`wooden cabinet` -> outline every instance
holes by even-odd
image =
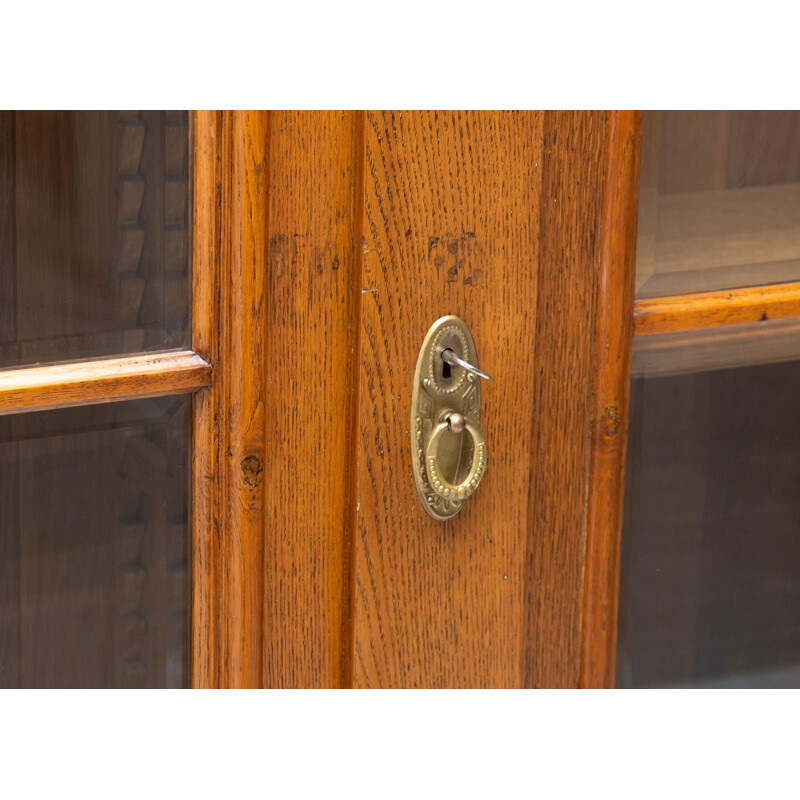
[[[457,113],[199,112],[195,114],[3,114],[3,282],[7,295],[0,405],[4,415],[2,672],[5,685],[384,686],[570,686],[603,684],[613,666],[614,575],[627,390],[639,119],[637,114],[594,112]],[[446,313],[466,319],[491,382],[484,391],[483,425],[489,466],[481,487],[452,521],[434,521],[421,505],[412,481],[409,412],[415,360],[428,327]],[[36,508],[43,487],[53,519]],[[191,427],[181,396],[193,392]],[[167,398],[148,411],[146,397]]]
[[[598,537],[617,520],[626,379],[605,379],[596,387],[596,361],[616,376],[625,372],[632,289],[630,262],[638,116],[597,113],[277,113],[196,115],[195,232],[196,313],[209,296],[221,301],[196,331],[199,354],[215,365],[212,387],[196,396],[195,459],[204,460],[195,487],[194,681],[198,685],[507,687],[580,685],[582,647],[608,623],[609,607],[601,600],[612,584],[594,570],[592,622],[584,626],[588,510]],[[412,478],[409,421],[413,373],[429,325],[447,313],[466,319],[491,382],[484,390],[482,423],[488,446],[487,476],[460,513],[448,522],[434,521],[422,508]],[[596,392],[605,398],[601,456],[592,452]],[[598,320],[618,338],[619,348],[597,350]],[[624,226],[608,226],[610,213],[622,213]]]

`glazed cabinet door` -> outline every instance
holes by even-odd
[[[3,112],[0,120],[0,509],[0,686],[10,688],[180,687],[191,684],[191,394],[210,382],[210,365],[192,350],[192,179],[192,120],[188,112]]]
[[[631,419],[631,437],[623,537],[617,685],[623,687],[800,688],[800,493],[800,432],[796,412],[800,389],[800,113],[793,111],[647,111],[644,116]]]
[[[635,214],[621,177],[635,175],[638,115],[594,112],[212,112],[0,113],[0,495],[0,679],[5,686],[373,687],[554,687],[602,684],[612,665],[616,609],[614,535],[619,523],[633,276],[626,254]],[[470,333],[451,326],[416,372],[420,351],[434,322],[457,317]],[[442,356],[445,349],[489,374],[486,381]]]

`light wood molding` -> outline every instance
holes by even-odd
[[[194,392],[210,384],[211,365],[193,351],[180,350],[150,353],[130,356],[41,365],[0,371],[0,415],[142,398]]]
[[[602,232],[597,316],[592,441],[590,466],[580,684],[581,688],[611,688],[614,684],[619,569],[629,402],[633,304],[642,119],[641,111],[610,111],[606,128]]]
[[[267,516],[265,525],[264,686],[271,688],[335,688],[352,686],[353,560],[357,496],[359,349],[362,285],[365,119],[364,112],[272,111],[270,125],[269,259],[267,272],[265,326],[269,334],[266,345],[269,387],[264,396],[268,450],[264,471]],[[313,502],[301,487],[314,475]]]
[[[193,494],[192,511],[192,536],[191,684],[192,688],[214,688],[219,686],[219,656],[218,571],[220,492],[218,483],[220,426],[216,418],[222,401],[221,392],[222,377],[217,371],[209,389],[193,396],[192,457]],[[219,321],[220,315],[220,258],[222,131],[222,111],[196,111],[194,122],[193,179],[193,325],[192,338],[194,349],[212,363],[219,363],[220,349]]]
[[[194,300],[193,343],[198,352],[216,363],[224,361],[224,368],[216,371],[210,389],[195,397],[193,437],[194,480],[193,537],[192,687],[260,688],[263,684],[265,471],[266,453],[265,407],[263,398],[267,395],[265,357],[267,342],[266,308],[269,112],[236,111],[195,113]]]
[[[677,332],[728,325],[774,320],[800,316],[800,282],[780,284],[639,300],[634,304],[634,336],[640,336]]]

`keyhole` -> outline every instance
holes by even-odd
[[[442,373],[443,379],[447,379],[451,378],[451,365],[446,362],[443,362],[443,366]]]

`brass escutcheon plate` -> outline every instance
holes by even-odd
[[[441,356],[444,349],[450,349],[460,358],[477,367],[478,362],[475,344],[466,323],[458,317],[450,315],[436,321],[425,336],[416,365],[412,395],[411,416],[411,444],[413,475],[420,500],[427,513],[439,520],[449,519],[459,511],[480,480],[486,460],[486,449],[480,430],[481,387],[479,378],[461,367],[444,363]],[[437,434],[434,447],[436,462],[433,476],[426,464],[426,452],[433,432],[444,420],[444,413],[450,411],[464,416],[468,429],[477,430],[478,438],[465,430],[459,433],[446,430]],[[460,492],[442,492],[441,482],[437,480],[437,471],[445,483],[465,486]],[[477,480],[467,483],[475,458],[480,468]],[[439,484],[439,491],[433,486]]]

